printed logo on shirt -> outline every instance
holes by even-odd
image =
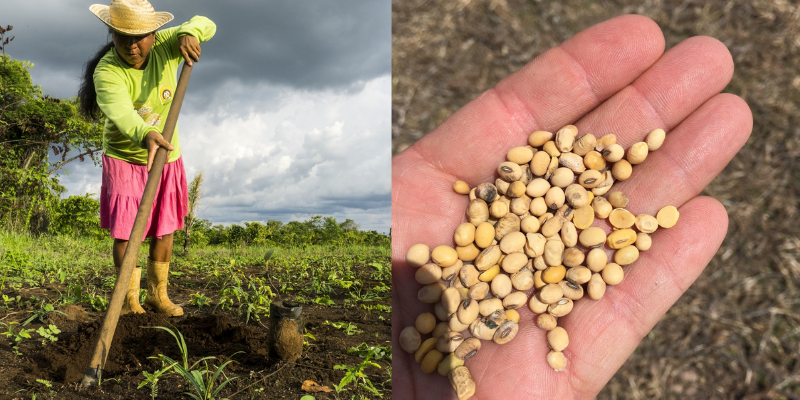
[[[133,104],[139,116],[140,116],[144,119],[146,119],[148,115],[152,112],[152,108],[149,103],[150,102],[147,102],[143,103],[135,103]]]
[[[159,97],[162,105],[163,105],[172,101],[173,92],[171,88],[166,85],[161,85],[159,88]]]
[[[149,125],[154,127],[159,126],[162,120],[162,116],[156,113],[152,113],[145,121],[145,123]]]

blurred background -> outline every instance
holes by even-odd
[[[721,40],[733,55],[736,70],[726,91],[740,96],[749,104],[754,116],[754,130],[748,142],[726,168],[702,193],[719,199],[727,209],[730,221],[727,237],[707,269],[653,329],[599,395],[601,399],[673,398],[800,399],[800,223],[796,222],[800,188],[800,112],[800,5],[791,0],[713,1],[648,0],[589,1],[461,0],[457,1],[395,0],[392,6],[392,154],[397,154],[426,134],[463,105],[540,54],[587,27],[620,14],[634,13],[648,16],[661,25],[668,49],[687,37],[704,34]]]

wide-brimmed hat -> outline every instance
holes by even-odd
[[[168,12],[155,12],[151,4],[146,0],[112,0],[110,6],[99,4],[90,5],[90,11],[114,31],[128,35],[141,35],[151,33],[163,26],[174,18],[172,14]]]

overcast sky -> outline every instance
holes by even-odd
[[[217,24],[216,36],[202,45],[202,59],[194,68],[179,121],[181,144],[188,180],[203,170],[205,179],[204,217],[217,224],[275,220],[304,220],[313,214],[353,219],[364,229],[388,232],[390,225],[390,128],[391,75],[390,0],[294,0],[288,1],[150,0],[156,11],[170,11],[176,18],[165,27],[176,26],[196,15],[206,16]],[[13,25],[14,41],[7,46],[7,54],[14,58],[33,61],[32,78],[49,95],[62,98],[76,96],[83,64],[109,39],[107,27],[87,9],[97,0],[25,0],[4,3],[0,26]],[[68,189],[67,195],[100,192],[101,169],[88,162],[68,164],[60,179]]]

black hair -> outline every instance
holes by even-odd
[[[93,56],[85,63],[80,86],[77,97],[79,109],[84,115],[97,120],[102,113],[96,101],[96,94],[93,77],[95,69],[105,54],[114,47],[113,41],[109,41],[108,43],[100,47],[94,56]]]

